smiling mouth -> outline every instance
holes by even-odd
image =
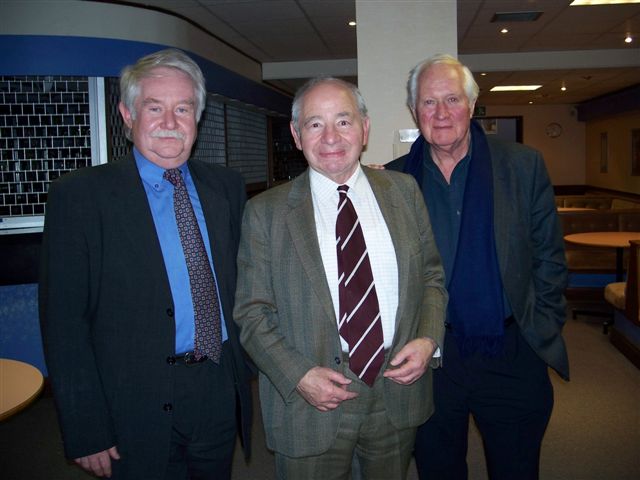
[[[339,150],[341,151],[336,151],[320,152],[320,155],[324,157],[330,157],[341,156],[345,154],[345,151],[343,150]]]

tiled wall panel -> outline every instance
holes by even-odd
[[[90,138],[88,77],[48,76],[0,76],[0,217],[14,217],[44,214],[49,183],[68,171],[91,165],[91,142]]]

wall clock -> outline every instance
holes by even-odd
[[[556,138],[560,136],[562,134],[563,130],[562,126],[559,123],[553,122],[551,123],[550,123],[546,126],[545,131],[546,135],[551,138]]]

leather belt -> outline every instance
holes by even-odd
[[[184,364],[188,366],[193,366],[205,362],[208,358],[208,356],[204,355],[199,359],[196,359],[196,354],[192,351],[181,354],[175,356],[176,361]]]

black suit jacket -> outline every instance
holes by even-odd
[[[564,292],[567,280],[567,270],[562,232],[555,205],[553,188],[540,152],[521,144],[504,142],[487,135],[493,169],[494,193],[494,228],[499,266],[505,292],[522,335],[536,353],[565,379],[569,379],[569,368],[567,352],[561,333],[566,319]],[[388,169],[403,171],[407,155],[387,164]]]
[[[56,400],[67,457],[77,458],[118,445],[119,453],[135,460],[134,470],[129,471],[131,478],[154,478],[162,476],[168,457],[172,415],[167,411],[174,398],[172,365],[167,360],[175,350],[175,328],[172,296],[150,208],[134,159],[131,155],[125,160],[69,173],[50,186],[43,240],[40,287],[40,315],[47,365]],[[225,168],[189,160],[188,165],[204,211],[231,349],[234,374],[240,403],[242,438],[248,455],[251,408],[249,376],[232,317],[236,277],[236,260],[242,211],[246,199],[243,181],[237,173]]]

